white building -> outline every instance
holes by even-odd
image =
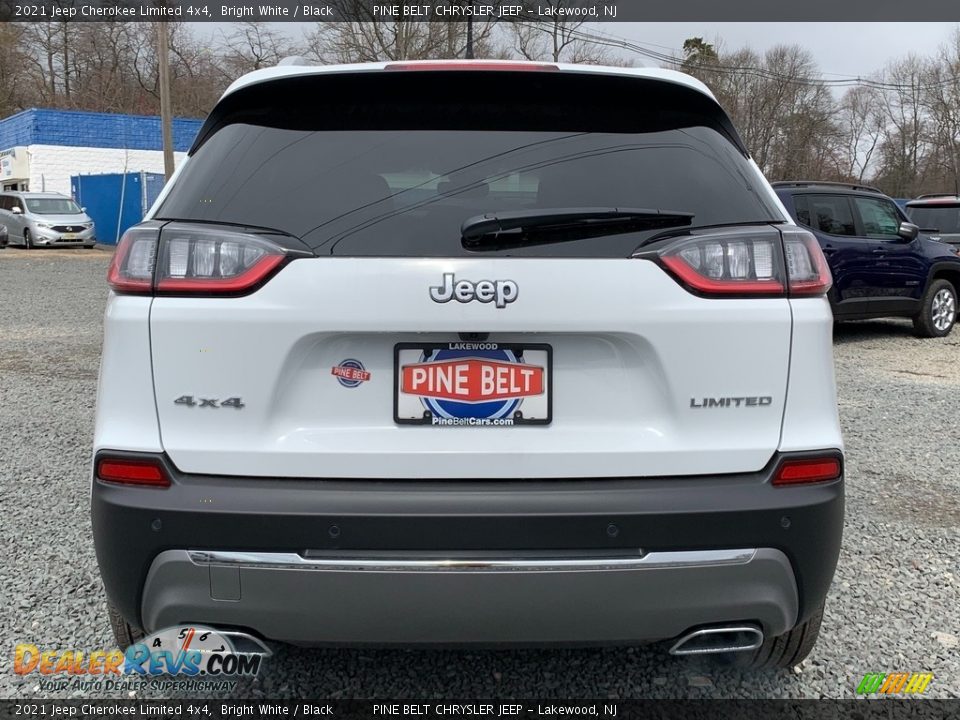
[[[30,109],[0,120],[0,188],[7,190],[50,191],[71,195],[71,177],[87,174],[148,172],[163,173],[162,139],[160,117],[41,109]],[[173,136],[176,162],[183,157],[199,131],[202,121],[176,118],[173,122]]]

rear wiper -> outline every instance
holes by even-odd
[[[462,245],[470,249],[495,249],[576,240],[597,236],[690,225],[694,213],[650,209],[593,207],[589,208],[566,208],[495,212],[469,218],[461,224]]]

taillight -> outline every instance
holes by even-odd
[[[660,262],[681,282],[697,293],[714,296],[782,296],[785,291],[781,238],[778,230],[768,227],[717,232],[686,236],[670,244],[659,253]]]
[[[655,253],[655,259],[682,284],[697,294],[713,297],[776,297],[825,294],[831,285],[831,276],[823,254],[814,236],[806,231],[791,227],[767,227],[747,227],[716,231],[704,231],[677,238]],[[650,257],[648,252],[639,252],[637,257]]]
[[[121,484],[156,487],[169,487],[171,483],[165,469],[160,461],[155,459],[138,459],[102,458],[97,461],[96,472],[97,478],[102,481]]]
[[[130,229],[123,235],[113,256],[107,275],[108,283],[115,292],[127,294],[151,294],[153,287],[153,277],[158,233],[156,228],[144,227],[135,227]]]
[[[842,465],[839,458],[833,457],[793,459],[786,459],[779,465],[772,481],[775,486],[804,484],[830,481],[838,479],[842,472]]]
[[[791,295],[821,295],[826,293],[832,285],[832,277],[824,255],[815,236],[804,230],[792,227],[784,227],[782,231],[789,290]]]
[[[115,292],[130,294],[180,295],[241,295],[256,289],[281,267],[289,256],[284,248],[260,236],[216,227],[199,226],[180,223],[170,223],[163,227],[134,227],[125,233],[119,244],[108,272],[108,282]]]

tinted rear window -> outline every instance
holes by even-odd
[[[446,81],[430,95],[398,94],[399,77],[366,100],[353,88],[340,87],[336,103],[283,107],[290,97],[238,99],[207,123],[199,146],[156,216],[160,218],[231,223],[279,230],[302,239],[320,254],[359,256],[455,256],[469,254],[460,244],[460,225],[465,219],[490,212],[575,207],[627,207],[692,212],[694,226],[782,219],[721,113],[706,99],[662,83],[609,83],[597,78],[556,86],[556,80],[510,78],[501,85],[469,92]],[[587,239],[507,251],[517,255],[624,257],[651,232]],[[634,96],[613,101],[607,92],[634,90]],[[262,103],[270,109],[252,113],[249,103]],[[577,96],[587,88],[601,95]],[[506,98],[484,97],[495,90]],[[518,112],[508,112],[511,96]]]
[[[960,205],[953,206],[914,206],[907,209],[911,221],[923,229],[935,229],[942,233],[952,234],[960,233]]]

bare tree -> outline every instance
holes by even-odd
[[[30,102],[31,94],[25,82],[25,69],[31,61],[23,49],[25,30],[23,25],[5,22],[0,24],[0,118],[26,108]]]
[[[324,63],[344,63],[453,58],[463,57],[466,49],[466,23],[434,20],[373,20],[367,21],[319,24],[306,38],[308,55]],[[476,57],[498,57],[502,52],[492,41],[493,22],[474,23],[474,53]]]
[[[221,32],[221,41],[218,48],[219,66],[230,81],[248,72],[275,65],[284,57],[302,54],[305,51],[288,36],[260,22],[239,22],[233,24],[230,32]]]
[[[837,120],[839,127],[842,151],[839,157],[838,168],[839,174],[845,179],[863,183],[873,163],[884,129],[884,119],[880,110],[878,92],[874,88],[867,86],[856,86],[846,92],[839,103]]]
[[[396,60],[437,59],[463,57],[466,49],[466,23],[442,14],[443,9],[460,3],[452,2],[445,7],[442,2],[429,6],[426,15],[401,16],[394,19],[374,15],[373,6],[357,0],[331,0],[331,4],[340,15],[359,19],[352,22],[333,22],[319,23],[315,29],[306,36],[307,54],[324,63],[378,62]],[[493,41],[494,24],[492,20],[475,20],[473,24],[474,53],[476,57],[492,57],[503,53]],[[393,5],[423,13],[423,4],[417,0],[396,0]]]
[[[879,90],[880,107],[886,121],[880,151],[882,162],[878,176],[880,181],[890,193],[896,196],[909,196],[919,191],[922,185],[921,170],[928,147],[929,127],[922,100],[924,91],[925,77],[929,70],[927,61],[917,55],[911,54],[904,58],[891,62],[880,77],[888,85]]]
[[[818,178],[836,174],[837,129],[833,120],[834,102],[829,91],[819,78],[819,72],[809,52],[797,45],[773,47],[762,56],[747,48],[724,54],[716,45],[704,42],[702,38],[690,38],[684,45],[685,59],[681,66],[707,84],[730,115],[754,158],[763,171],[774,179]]]
[[[948,43],[942,46],[927,67],[922,101],[928,115],[928,136],[931,146],[928,156],[925,189],[944,190],[960,193],[960,93],[960,31],[955,30]]]
[[[519,56],[527,60],[614,65],[624,65],[628,63],[613,51],[613,44],[608,44],[591,37],[583,28],[585,21],[564,13],[579,4],[574,0],[541,0],[536,3],[526,3],[548,13],[548,19],[540,21],[521,21],[511,22],[508,27],[513,49]]]

